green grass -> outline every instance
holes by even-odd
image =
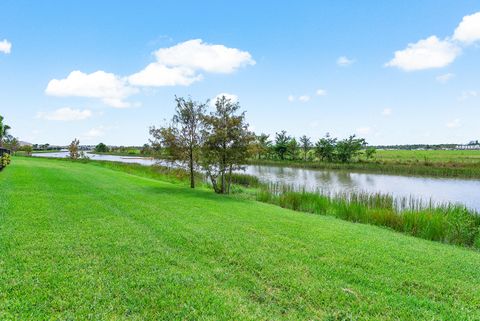
[[[463,206],[447,204],[443,205],[425,204],[413,198],[403,198],[398,200],[388,195],[377,193],[372,194],[364,193],[337,193],[331,194],[325,191],[309,192],[305,190],[286,185],[270,184],[257,189],[256,197],[257,201],[273,204],[296,211],[333,216],[349,221],[370,224],[387,227],[400,232],[429,240],[472,247],[480,249],[480,217],[478,212],[470,210]]]
[[[266,204],[216,195],[205,189],[191,190],[180,183],[174,184],[160,180],[163,174],[125,172],[121,167],[55,160],[16,157],[10,166],[0,173],[0,320],[86,319],[241,320],[346,320],[480,320],[480,254],[475,251],[407,236],[370,225],[350,223],[331,217],[299,213]]]
[[[426,160],[433,163],[473,163],[480,164],[480,150],[377,150],[375,157],[377,160],[384,161],[399,162],[397,161],[412,162],[423,162]]]

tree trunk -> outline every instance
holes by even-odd
[[[195,188],[194,168],[193,157],[193,152],[192,148],[190,148],[189,155],[189,160],[190,178],[190,186],[191,188]]]
[[[230,190],[232,173],[232,165],[230,165],[229,170],[228,183],[227,190],[227,194],[230,194]]]

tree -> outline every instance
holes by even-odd
[[[201,144],[201,131],[203,127],[203,119],[206,108],[206,104],[193,101],[190,99],[185,99],[181,97],[175,97],[176,106],[175,113],[169,126],[157,128],[153,127],[149,130],[153,138],[152,145],[158,149],[163,147],[169,160],[173,162],[178,162],[180,166],[188,167],[190,175],[190,184],[191,188],[195,188],[195,170],[198,164]]]
[[[294,137],[290,139],[287,146],[287,153],[290,157],[292,160],[296,160],[300,147],[300,146],[295,138],[296,137]]]
[[[376,151],[377,150],[373,147],[368,147],[367,149],[366,147],[365,154],[365,158],[368,160],[370,160],[374,158]]]
[[[76,160],[80,158],[79,147],[80,142],[79,140],[75,138],[71,143],[68,148],[69,152],[69,158],[73,160]]]
[[[338,142],[336,146],[336,155],[339,161],[344,162],[349,162],[354,157],[358,155],[362,149],[366,144],[365,139],[361,138],[356,138],[356,135],[351,135],[348,139],[344,139]]]
[[[336,138],[332,138],[328,132],[325,137],[320,139],[315,145],[315,152],[316,156],[320,158],[320,160],[324,161],[325,160],[330,162],[333,161],[334,157],[335,147],[337,139]]]
[[[4,145],[6,148],[11,150],[12,154],[14,154],[19,150],[20,146],[18,139],[8,134],[4,140]]]
[[[308,152],[312,146],[312,142],[311,142],[310,138],[305,135],[301,136],[303,137],[300,137],[300,144],[303,151],[304,162],[305,160],[306,162]]]
[[[150,145],[148,144],[144,144],[141,149],[140,152],[141,155],[150,155],[152,153],[152,149]]]
[[[103,143],[102,142],[95,146],[95,152],[100,153],[107,153],[109,150],[108,146],[107,146]]]
[[[285,130],[281,130],[283,131],[279,132],[276,133],[274,149],[277,154],[280,158],[283,161],[288,150],[288,144],[291,138],[287,134]]]
[[[202,165],[207,175],[210,179],[215,192],[221,194],[230,193],[230,189],[232,174],[234,170],[242,169],[242,166],[248,157],[249,147],[254,139],[254,135],[248,131],[248,125],[245,120],[245,112],[239,113],[240,104],[222,96],[215,103],[215,111],[204,117],[203,141],[202,158]]]
[[[30,145],[25,145],[20,149],[24,151],[27,156],[31,156],[33,151],[33,147]]]
[[[269,135],[265,134],[261,133],[263,134],[257,135],[255,136],[255,140],[253,144],[251,144],[251,151],[252,155],[256,155],[257,158],[261,160],[262,156],[267,156],[270,151],[272,144],[272,143],[269,139]]]
[[[9,130],[12,128],[4,123],[4,117],[0,115],[0,147],[4,147],[3,146],[4,137],[5,138],[8,136]]]

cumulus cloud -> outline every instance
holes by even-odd
[[[161,48],[154,53],[157,61],[148,65],[145,69],[128,77],[130,84],[138,86],[148,86],[155,87],[180,85],[187,86],[195,82],[203,79],[201,72],[227,74],[232,73],[239,69],[256,63],[249,52],[240,50],[236,48],[230,48],[223,45],[205,43],[200,39],[193,39],[168,48]]]
[[[461,122],[459,118],[455,119],[446,123],[446,127],[449,128],[457,128],[461,126]]]
[[[416,43],[408,44],[407,49],[396,51],[393,59],[386,64],[386,66],[399,68],[406,71],[412,71],[425,69],[445,67],[455,60],[455,59],[461,52],[461,48],[455,44],[447,40],[441,40],[434,36],[429,37],[429,38],[421,40]]]
[[[123,108],[130,107],[131,103],[125,101],[125,99],[139,91],[137,89],[128,85],[126,80],[112,73],[108,73],[100,70],[89,74],[84,73],[80,71],[72,71],[65,79],[54,79],[49,82],[45,91],[49,95],[63,97],[81,97],[98,98],[108,105],[117,108]]]
[[[344,67],[348,66],[354,63],[356,61],[353,59],[349,59],[349,58],[345,56],[342,56],[337,59],[337,65]]]
[[[308,102],[310,100],[310,96],[306,95],[303,95],[298,98],[300,100],[298,101],[304,102]]]
[[[470,44],[476,41],[480,40],[480,11],[471,15],[464,16],[462,20],[454,32],[453,39],[467,44]]]
[[[385,108],[384,110],[383,108],[382,115],[385,116],[390,116],[392,114],[393,110],[390,108]]]
[[[295,96],[291,95],[290,94],[287,98],[289,102],[294,102],[295,100]]]
[[[327,91],[323,89],[317,89],[316,94],[318,96],[323,96],[327,95]]]
[[[169,66],[176,66],[187,67],[196,70],[202,70],[213,73],[231,73],[238,69],[249,65],[253,65],[256,63],[249,52],[244,51],[234,48],[229,48],[223,45],[217,45],[205,43],[200,39],[193,39],[168,48],[162,48],[156,51],[155,55],[159,63]]]
[[[443,74],[436,77],[436,80],[441,83],[444,84],[448,82],[450,80],[455,76],[453,73],[445,73],[447,74]]]
[[[128,77],[128,80],[130,84],[138,86],[149,86],[153,87],[170,86],[174,86],[179,85],[184,86],[188,86],[193,83],[202,79],[202,75],[197,75],[194,70],[183,67],[168,67],[159,63],[151,63],[143,70]]]
[[[0,41],[0,52],[7,54],[11,53],[12,44],[7,39],[3,39],[5,40]]]
[[[41,112],[37,113],[37,118],[56,121],[73,121],[82,120],[90,118],[92,114],[91,110],[86,109],[82,110],[78,109],[74,109],[67,107],[61,108],[51,112]]]
[[[455,30],[453,35],[442,40],[433,35],[425,39],[420,40],[415,43],[409,43],[406,49],[395,51],[393,59],[386,63],[385,66],[396,67],[406,71],[413,71],[418,70],[444,67],[452,63],[462,52],[462,46],[467,46],[479,40],[480,40],[480,11],[471,15],[465,16]]]

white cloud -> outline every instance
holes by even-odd
[[[40,118],[48,120],[61,121],[71,121],[82,120],[92,117],[92,112],[87,109],[82,110],[78,109],[74,109],[67,107],[61,108],[51,112],[41,112],[37,113],[37,118]]]
[[[232,103],[235,103],[239,101],[239,97],[238,96],[234,94],[224,93],[220,93],[214,97],[211,101],[211,105],[214,106],[215,106],[216,101],[224,96],[226,97],[224,98],[230,99]]]
[[[138,89],[132,87],[127,84],[126,80],[111,73],[108,73],[100,70],[89,74],[84,73],[80,71],[72,71],[65,79],[54,79],[49,82],[45,91],[49,95],[63,97],[81,97],[98,98],[108,105],[117,108],[131,107],[130,103],[125,101],[126,98],[138,92]]]
[[[390,108],[385,108],[384,110],[383,108],[382,115],[385,116],[390,116],[392,114],[393,110]]]
[[[362,135],[369,135],[367,134],[371,133],[372,129],[369,127],[361,127],[356,130],[357,134]]]
[[[7,54],[11,53],[11,49],[12,45],[7,39],[3,39],[5,40],[0,41],[0,52]]]
[[[222,45],[217,45],[205,43],[200,39],[193,39],[168,48],[162,48],[156,51],[155,55],[159,63],[169,66],[176,67],[185,67],[194,70],[201,70],[213,73],[231,73],[238,69],[249,65],[253,65],[256,63],[249,52],[244,51],[234,48],[229,48]]]
[[[193,39],[168,48],[161,48],[154,53],[157,61],[148,65],[148,66],[139,72],[129,76],[128,79],[129,83],[136,86],[148,86],[152,87],[173,86],[179,85],[184,86],[188,86],[203,79],[203,75],[198,72],[202,71],[210,73],[220,73],[227,74],[235,71],[242,67],[256,64],[249,52],[244,51],[234,48],[229,48],[223,45],[217,45],[205,43],[200,39]]]
[[[480,11],[471,15],[464,16],[462,20],[454,32],[453,39],[462,42],[466,44],[470,44],[476,41],[480,40]]]
[[[447,74],[443,74],[436,77],[436,80],[441,83],[444,84],[446,83],[455,76],[453,73],[445,73]]]
[[[306,95],[303,95],[298,98],[300,100],[298,101],[304,102],[308,102],[310,100],[310,96]]]
[[[458,118],[451,121],[446,123],[446,127],[451,128],[457,128],[461,126],[461,122]]]
[[[128,77],[128,80],[130,84],[138,86],[150,86],[154,87],[169,86],[174,86],[179,85],[184,86],[188,86],[197,81],[203,79],[202,75],[197,75],[194,70],[183,67],[168,67],[159,63],[151,63],[143,70]]]
[[[463,91],[458,99],[458,100],[463,101],[464,101],[470,98],[476,97],[478,96],[478,92],[473,90],[465,90],[467,91]]]
[[[290,94],[287,98],[289,102],[294,102],[295,100],[295,96],[291,95]]]
[[[399,68],[406,71],[411,71],[434,68],[439,68],[444,67],[452,63],[461,52],[461,48],[448,40],[440,40],[435,36],[428,37],[430,38],[420,40],[416,43],[412,43],[408,44],[407,49],[396,51],[393,59],[385,65],[386,66]]]
[[[327,95],[327,91],[323,89],[317,89],[316,94],[318,96],[323,96]]]
[[[345,56],[342,56],[337,59],[337,65],[344,67],[348,66],[354,63],[356,61],[353,59],[349,59],[349,58]]]

